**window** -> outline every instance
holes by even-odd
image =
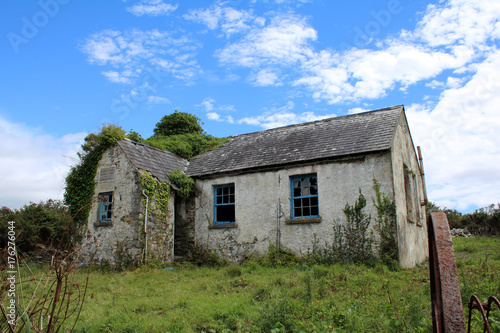
[[[234,184],[227,184],[225,185],[220,185],[214,186],[214,224],[222,224],[235,223],[235,189]]]
[[[107,192],[109,193],[100,193],[98,199],[99,197],[100,202],[99,217],[99,222],[111,222],[112,212],[113,197],[113,193],[111,192]]]
[[[291,184],[291,214],[293,219],[315,218],[319,217],[318,190],[317,177],[315,173],[310,175],[305,175],[292,177],[290,178]]]
[[[407,218],[408,222],[414,223],[416,222],[420,224],[420,205],[419,198],[416,181],[417,181],[415,173],[411,170],[405,165],[403,167],[405,192],[407,213]]]

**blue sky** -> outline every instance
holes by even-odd
[[[192,113],[201,118],[208,133],[218,137],[240,134],[286,125],[404,104],[415,144],[422,147],[429,197],[439,205],[466,211],[500,201],[500,112],[500,2],[487,0],[420,1],[416,0],[347,1],[285,0],[175,1],[164,0],[92,1],[60,0],[19,1],[7,0],[0,3],[0,142],[0,204],[16,209],[29,202],[62,197],[65,177],[83,139],[88,133],[98,131],[102,124],[114,123],[148,138],[161,117],[176,110]]]

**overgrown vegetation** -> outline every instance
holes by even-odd
[[[62,246],[61,250],[69,249],[73,243],[73,239],[71,233],[66,230],[70,227],[71,217],[66,206],[60,201],[50,199],[39,203],[32,203],[25,205],[20,209],[12,210],[6,207],[0,208],[0,248],[5,249],[7,246],[8,221],[15,221],[16,229],[18,233],[16,240],[16,245],[21,254],[29,254],[38,248],[42,248],[50,249],[56,246],[61,242]]]
[[[87,136],[82,146],[82,150],[79,154],[80,159],[77,165],[72,167],[66,179],[66,184],[64,196],[64,202],[69,208],[70,215],[74,217],[74,222],[71,227],[75,229],[73,234],[77,234],[80,228],[86,225],[91,204],[93,199],[95,182],[94,184],[94,178],[96,174],[98,164],[104,151],[118,141],[125,138],[125,131],[119,127],[114,125],[110,125],[102,128],[102,130],[97,134],[92,133]]]
[[[261,264],[259,260],[249,259],[240,266],[232,265],[212,268],[187,264],[176,266],[144,266],[117,274],[99,271],[90,271],[88,298],[74,332],[291,332],[427,332],[431,330],[431,305],[429,274],[427,266],[391,271],[382,263],[372,267],[360,264],[310,265],[298,264],[273,267]],[[500,242],[495,238],[456,239],[455,245],[461,289],[465,299],[476,293],[484,302],[487,296],[500,294],[497,277],[500,273]],[[481,331],[480,322],[477,313],[473,317],[473,331]],[[86,278],[83,270],[76,275],[82,281]],[[497,319],[500,311],[495,309],[491,315]]]
[[[147,171],[141,170],[140,180],[143,189],[149,199],[143,197],[142,200],[143,207],[146,208],[146,202],[147,204],[147,209],[151,214],[155,214],[159,219],[163,219],[167,216],[168,212],[168,207],[171,190],[170,184],[159,181],[152,176]]]
[[[444,208],[439,207],[435,203],[429,202],[426,207],[427,212],[436,211],[443,211],[447,216],[451,228],[467,228],[471,232],[475,234],[488,235],[500,235],[500,203],[491,205],[477,209],[473,212],[464,214],[454,209]]]
[[[194,184],[194,180],[186,174],[182,172],[178,169],[174,169],[171,173],[167,175],[172,182],[173,184],[177,186],[179,190],[176,192],[180,197],[185,199],[189,198],[192,188]]]
[[[153,136],[142,142],[160,149],[167,150],[175,154],[184,158],[189,159],[204,152],[218,148],[228,141],[224,138],[217,138],[207,134],[203,130],[201,120],[197,117],[188,113],[179,112],[175,111],[175,113],[164,116],[156,125]]]
[[[99,162],[105,150],[114,145],[118,141],[126,138],[151,145],[160,149],[168,150],[173,153],[188,159],[207,151],[218,148],[228,141],[224,138],[216,138],[205,133],[202,128],[200,118],[190,114],[176,111],[174,113],[163,117],[156,125],[153,136],[144,141],[140,134],[132,130],[126,135],[124,130],[120,127],[115,125],[104,126],[99,133],[92,133],[87,136],[78,155],[80,159],[76,165],[72,167],[66,179],[64,202],[69,208],[69,214],[74,217],[74,221],[71,225],[71,234],[75,236],[80,234],[86,224],[94,193],[94,180]],[[191,189],[191,179],[180,172],[174,172],[170,175],[180,184],[176,184],[181,190],[179,194],[183,197],[187,197]]]
[[[337,254],[340,261],[352,263],[369,263],[375,260],[373,252],[374,237],[372,232],[368,231],[371,221],[371,216],[363,212],[366,205],[366,200],[360,189],[358,198],[352,206],[347,203],[343,210],[346,219],[346,223],[335,223],[334,228],[334,238],[332,252]]]
[[[375,179],[373,179],[373,189],[375,192],[375,198],[372,199],[377,211],[377,216],[375,220],[375,229],[379,236],[379,258],[383,263],[391,266],[396,264],[399,258],[398,253],[397,226],[396,206],[394,200],[390,200],[385,194],[380,191],[380,183]]]

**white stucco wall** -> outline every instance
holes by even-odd
[[[376,211],[371,199],[375,195],[372,187],[374,178],[380,182],[382,191],[392,198],[393,194],[392,181],[391,156],[389,152],[384,154],[370,155],[359,159],[289,168],[275,171],[258,172],[232,176],[225,176],[212,179],[197,180],[196,185],[201,194],[197,197],[196,224],[196,241],[198,245],[215,250],[223,256],[233,260],[240,260],[253,251],[266,252],[270,243],[276,244],[279,229],[281,244],[302,255],[312,248],[315,236],[320,246],[333,240],[333,221],[345,222],[345,217],[342,210],[348,202],[351,206],[358,199],[360,187],[367,200],[365,212],[376,216]],[[318,181],[319,211],[322,221],[318,223],[290,224],[285,221],[290,219],[290,176],[316,173]],[[236,228],[216,229],[209,227],[212,222],[214,209],[213,186],[234,183],[235,193]],[[282,209],[278,220],[278,203]]]
[[[404,181],[404,165],[406,165],[414,174],[417,187],[415,193],[418,197],[417,201],[420,203],[424,201],[424,190],[417,157],[408,127],[406,118],[403,112],[400,117],[393,141],[392,152],[394,186],[395,192],[394,192],[397,211],[398,233],[399,252],[400,262],[404,267],[412,267],[428,258],[428,239],[426,222],[425,207],[419,207],[420,221],[411,221],[407,217],[406,195]]]

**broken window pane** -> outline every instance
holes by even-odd
[[[310,188],[308,187],[304,187],[302,190],[302,196],[309,196],[310,194]]]
[[[296,177],[292,177],[291,181],[292,191],[292,218],[307,218],[319,216],[317,177],[314,173],[313,175],[302,176]]]
[[[99,193],[98,197],[100,201],[99,214],[99,222],[107,222],[111,221],[112,215],[112,202],[113,196],[112,192],[107,192],[109,193]]]

